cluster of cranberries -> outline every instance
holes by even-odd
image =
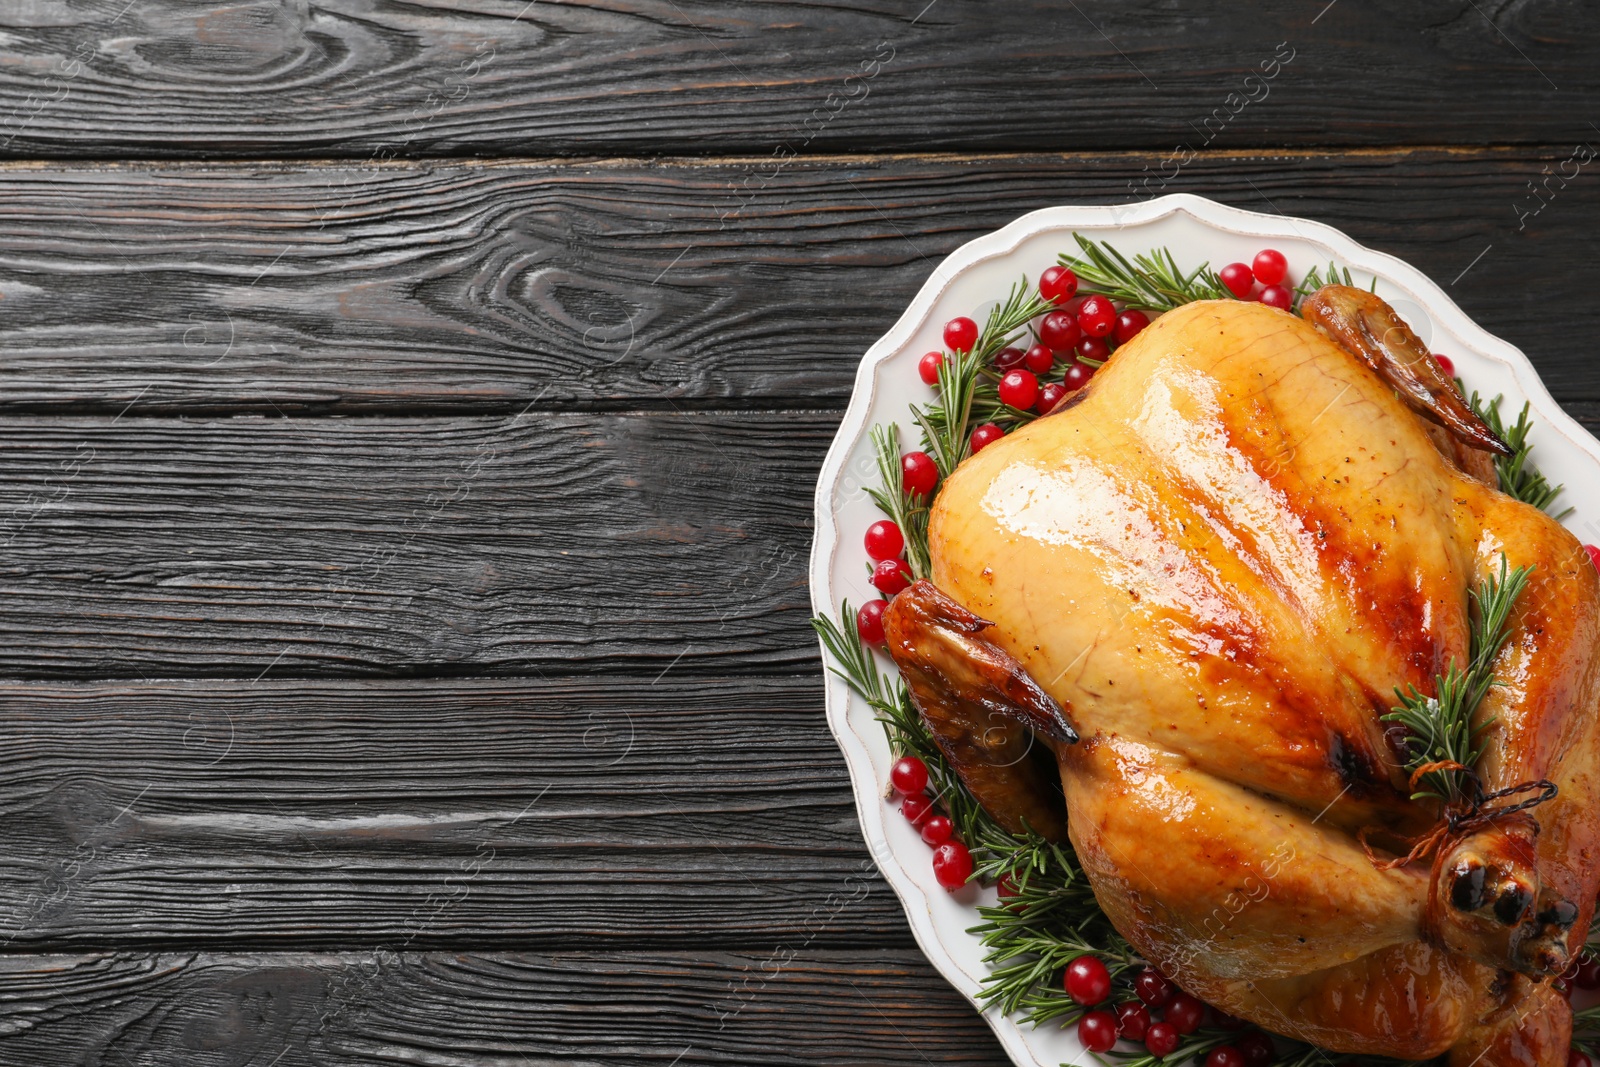
[[[1077,1003],[1090,1009],[1078,1021],[1078,1037],[1085,1048],[1096,1053],[1110,1050],[1119,1038],[1143,1042],[1150,1054],[1161,1059],[1176,1051],[1183,1036],[1194,1033],[1204,1023],[1208,1009],[1204,1003],[1182,991],[1156,969],[1146,968],[1137,975],[1133,984],[1137,998],[1111,1007],[1103,1007],[1113,991],[1110,973],[1103,962],[1094,956],[1080,956],[1068,965],[1064,979],[1065,992]],[[1277,1056],[1271,1039],[1261,1032],[1249,1032],[1208,1052],[1204,1067],[1268,1067]],[[1226,1030],[1243,1030],[1246,1023],[1213,1011],[1213,1024]]]
[[[1057,309],[1044,314],[1033,331],[1034,343],[1026,349],[1010,346],[994,354],[992,370],[999,376],[997,391],[1000,400],[1013,409],[1048,414],[1068,395],[1083,387],[1116,346],[1128,342],[1150,322],[1146,313],[1137,309],[1120,310],[1102,294],[1077,298],[1078,278],[1070,268],[1059,266],[1044,270],[1039,283],[1039,293]],[[981,336],[975,320],[959,316],[945,324],[943,339],[948,351],[960,354],[972,351]],[[928,352],[919,363],[919,373],[925,383],[936,386],[944,352]],[[1002,426],[988,422],[974,430],[970,445],[975,453],[1004,434]],[[1061,363],[1067,364],[1059,380],[1052,377]]]
[[[1269,306],[1287,310],[1292,307],[1294,294],[1287,275],[1288,265],[1283,254],[1273,249],[1264,249],[1256,254],[1251,264],[1239,262],[1228,264],[1217,273],[1224,286],[1237,298],[1242,300],[1253,299]]]
[[[891,520],[880,520],[869,526],[864,537],[865,552],[873,564],[872,584],[886,597],[891,597],[911,584],[911,572],[903,557],[905,542],[899,526]],[[856,625],[861,641],[868,646],[881,646],[886,642],[882,618],[887,605],[887,600],[879,599],[866,602],[857,612]],[[910,454],[927,459],[923,452]]]
[[[926,765],[919,758],[908,756],[897,761],[891,770],[891,784],[902,797],[901,812],[910,823],[918,829],[923,840],[933,848],[933,870],[940,885],[948,890],[959,889],[967,883],[974,869],[973,859],[967,846],[953,837],[954,825],[949,817],[936,811],[932,800],[926,793],[929,777]]]

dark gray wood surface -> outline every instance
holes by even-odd
[[[1594,0],[1430,0],[1404,5],[1335,0],[1253,7],[1217,0],[1177,4],[1162,0],[995,3],[984,0],[787,0],[764,3],[711,0],[393,2],[389,0],[73,0],[33,0],[4,22],[11,61],[0,72],[0,149],[15,156],[356,156],[757,152],[1077,149],[1311,145],[1564,143],[1584,135],[1585,115],[1576,106],[1600,90],[1594,55],[1600,35]]]
[[[843,406],[861,351],[889,325],[941,258],[965,241],[1051,203],[1125,201],[1151,156],[1137,153],[1012,156],[817,157],[791,163],[774,175],[763,160],[345,164],[248,166],[172,165],[1,167],[0,291],[8,328],[0,378],[0,410],[151,414],[248,411],[262,414],[570,411],[575,408],[677,410]],[[1206,155],[1184,167],[1180,188],[1240,206],[1324,220],[1429,272],[1475,318],[1560,369],[1549,382],[1560,399],[1600,396],[1600,366],[1586,355],[1600,327],[1600,257],[1591,254],[1600,208],[1588,168],[1532,215],[1527,184],[1568,157],[1540,147],[1492,150],[1268,151]]]
[[[0,8],[0,880],[0,1065],[605,1064],[1004,1064],[988,1026],[924,961],[862,842],[842,762],[825,726],[804,574],[813,482],[862,354],[951,249],[1036,207],[1185,192],[1326,221],[1429,272],[1476,320],[1525,348],[1568,411],[1600,425],[1596,336],[1600,183],[1590,166],[1553,181],[1594,128],[1600,22],[1592,2],[1310,3],[1262,12],[1213,3],[805,3],[312,0],[41,0]]]

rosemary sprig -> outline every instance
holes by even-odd
[[[1433,797],[1447,804],[1472,802],[1476,796],[1468,787],[1470,771],[1481,754],[1480,735],[1495,720],[1491,719],[1474,724],[1473,718],[1483,698],[1496,683],[1492,663],[1509,638],[1509,616],[1534,567],[1528,565],[1509,572],[1506,557],[1501,555],[1499,573],[1485,579],[1469,594],[1475,611],[1470,624],[1469,661],[1464,671],[1453,658],[1443,674],[1435,676],[1434,696],[1423,695],[1413,684],[1408,692],[1395,688],[1400,703],[1382,720],[1398,722],[1407,727],[1408,770],[1413,772],[1429,763],[1452,760],[1470,770],[1439,769],[1424,774],[1412,799]]]
[[[937,402],[923,407],[912,407],[913,417],[921,430],[924,449],[934,460],[942,477],[948,477],[969,453],[969,426],[972,422],[975,398],[983,373],[996,353],[1019,339],[1030,321],[1052,309],[1054,305],[1030,287],[1025,276],[1011,290],[1006,301],[992,309],[972,351],[965,354],[947,354],[939,369]]]
[[[1100,909],[1070,847],[1053,843],[1033,833],[1013,834],[994,821],[974,799],[950,767],[909,697],[903,681],[884,676],[848,621],[853,618],[848,601],[841,606],[839,623],[820,615],[811,622],[833,662],[831,669],[871,706],[884,727],[894,756],[914,755],[923,760],[929,771],[930,787],[973,854],[976,879],[987,881],[1009,878],[1017,894],[1001,907],[978,909],[984,922],[970,931],[980,936],[992,968],[979,999],[1001,1004],[1005,1011],[1025,1010],[1035,1023],[1079,1014],[1083,1011],[1059,986],[1060,969],[1079,955],[1097,954],[1114,974],[1142,964]]]
[[[1131,261],[1107,242],[1096,243],[1080,234],[1074,233],[1083,255],[1079,256],[1062,253],[1060,263],[1071,268],[1078,277],[1081,293],[1099,293],[1136,307],[1165,312],[1197,300],[1234,298],[1206,262],[1188,273],[1181,271],[1169,250],[1161,248],[1150,254],[1135,254]]]
[[[901,464],[898,425],[876,425],[870,430],[880,482],[880,488],[866,490],[878,507],[898,525],[905,540],[907,565],[916,579],[928,578],[931,570],[927,536],[929,510],[925,499],[913,496],[905,491]]]
[[[847,600],[841,607],[839,623],[819,614],[810,621],[834,662],[829,668],[870,705],[884,728],[894,757],[917,756],[928,768],[931,789],[945,807],[955,825],[957,835],[970,846],[976,863],[990,862],[989,848],[1007,846],[1007,832],[992,820],[960,782],[913,705],[902,679],[890,680],[879,672],[872,654],[864,647],[851,621],[854,617]]]
[[[1114,929],[1096,903],[1087,879],[1070,850],[1033,835],[1014,837],[1010,852],[993,854],[983,869],[990,878],[1007,877],[1012,894],[995,907],[979,907],[982,923],[968,931],[980,936],[989,970],[977,999],[1009,1013],[1022,1010],[1035,1025],[1059,1019],[1070,1021],[1085,1011],[1060,990],[1059,976],[1070,961],[1086,954],[1100,957],[1114,976],[1144,967],[1134,951]]]
[[[1293,290],[1293,310],[1298,314],[1302,301],[1328,284],[1339,284],[1350,286],[1354,284],[1348,268],[1342,268],[1330,261],[1325,272],[1318,265],[1310,268]]]
[[[1600,1006],[1593,1006],[1582,1010],[1574,1011],[1571,1041],[1573,1045],[1592,1057],[1600,1053]]]
[[[1178,1048],[1164,1058],[1157,1056],[1146,1051],[1130,1052],[1114,1049],[1104,1057],[1096,1056],[1104,1064],[1108,1058],[1115,1061],[1119,1067],[1160,1067],[1191,1062],[1203,1063],[1207,1054],[1215,1048],[1229,1043],[1239,1034],[1216,1027],[1204,1027],[1183,1039]],[[1296,1042],[1296,1053],[1279,1060],[1278,1067],[1299,1067],[1314,1054],[1316,1059],[1326,1059],[1326,1054]]]
[[[899,713],[899,695],[904,683],[897,680],[892,683],[878,671],[874,658],[862,643],[853,626],[848,623],[841,625],[823,614],[811,618],[811,624],[832,660],[829,670],[844,681],[855,693],[863,698],[880,716],[893,716]],[[840,607],[840,620],[852,620],[854,615],[847,600]],[[897,748],[896,755],[904,754]]]
[[[950,475],[968,453],[967,427],[970,421],[975,386],[983,365],[975,350],[967,354],[947,353],[938,370],[938,398],[933,404],[912,407],[912,417],[920,428],[924,450],[934,459],[942,480]]]
[[[1514,425],[1507,429],[1498,410],[1504,396],[1498,395],[1491,401],[1483,402],[1474,389],[1468,401],[1470,407],[1514,452],[1508,456],[1495,456],[1494,463],[1500,490],[1513,498],[1548,512],[1551,505],[1564,489],[1563,485],[1552,485],[1545,476],[1528,462],[1533,446],[1526,440],[1533,426],[1529,417],[1529,404],[1525,403]],[[1567,508],[1554,517],[1562,518],[1573,509]],[[1464,391],[1462,383],[1457,379],[1458,391]]]
[[[1034,319],[1054,309],[1055,305],[1040,294],[1037,289],[1030,286],[1025,275],[1011,289],[1005,302],[991,310],[973,353],[985,364],[997,353],[1020,339],[1024,328]]]
[[[1000,401],[998,394],[999,375],[986,371],[975,385],[972,413],[972,422],[979,424],[990,422],[999,423],[1013,429],[1039,418],[1038,412],[1018,409]]]

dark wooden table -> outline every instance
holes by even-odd
[[[1477,320],[1526,349],[1568,411],[1600,423],[1599,168],[1588,161],[1600,139],[1600,6],[1593,0],[1425,0],[1397,11],[1369,0],[1250,6],[1206,0],[719,2],[715,0],[12,0],[0,8],[0,735],[1,1065],[859,1065],[1005,1062],[985,1024],[924,961],[863,846],[841,760],[825,727],[804,574],[813,481],[862,355],[947,251],[1036,207],[1186,192],[1330,222],[1427,270]]]

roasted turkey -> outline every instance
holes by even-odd
[[[939,491],[930,515],[931,578],[897,595],[884,616],[890,651],[941,748],[975,796],[1001,824],[1070,841],[1112,923],[1145,958],[1204,1000],[1270,1030],[1337,1051],[1421,1059],[1448,1053],[1454,1067],[1566,1064],[1572,1011],[1550,982],[1574,961],[1589,928],[1597,892],[1600,584],[1582,546],[1551,517],[1498,491],[1490,459],[1505,450],[1390,308],[1368,292],[1330,285],[1305,302],[1301,317],[1253,302],[1202,300],[1159,317],[1059,408],[963,461]],[[1437,675],[1468,656],[1472,588],[1501,568],[1534,567],[1510,620],[1510,639],[1493,663],[1498,683],[1478,706],[1484,751],[1475,768],[1481,797],[1505,797],[1468,814],[1412,795],[1402,729],[1386,721],[1400,686],[1431,694]]]

